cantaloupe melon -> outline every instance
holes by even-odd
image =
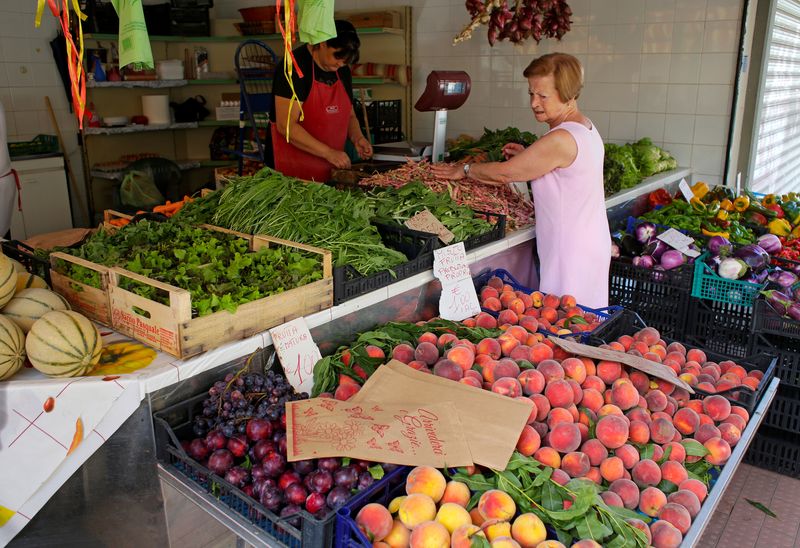
[[[12,321],[4,316],[0,315],[0,381],[8,379],[23,367],[26,355],[25,348],[25,336],[20,328]]]
[[[28,272],[18,272],[17,275],[16,294],[25,289],[32,288],[38,288],[49,289],[49,287],[43,278]]]
[[[0,253],[0,307],[4,306],[13,296],[16,289],[17,275],[12,260]]]
[[[15,259],[11,258],[8,258],[11,262],[14,267],[15,271],[18,273],[22,273],[27,272],[27,270],[24,265]]]
[[[91,321],[77,312],[65,310],[48,312],[35,322],[29,331],[26,341],[26,348],[28,359],[35,368],[45,374],[56,377],[71,377],[86,375],[100,359],[102,344],[100,333]]]
[[[29,288],[18,292],[6,305],[2,310],[3,314],[14,321],[25,333],[29,331],[34,322],[48,312],[55,310],[69,310],[70,306],[64,297],[48,289],[38,288]]]

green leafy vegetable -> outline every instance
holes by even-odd
[[[511,142],[529,146],[538,139],[535,134],[512,127],[508,127],[504,129],[490,130],[484,127],[484,133],[477,141],[467,138],[459,139],[448,147],[450,161],[458,161],[470,156],[474,157],[485,155],[484,161],[503,161],[502,147]]]

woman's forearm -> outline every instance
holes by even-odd
[[[331,148],[314,137],[303,128],[303,126],[296,121],[291,121],[289,127],[289,143],[293,145],[299,149],[319,157],[324,158],[331,152]],[[280,126],[278,126],[279,130],[278,133],[281,134],[281,138],[285,139],[285,132],[280,132]]]

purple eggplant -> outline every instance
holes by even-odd
[[[744,261],[750,269],[757,273],[758,273],[766,269],[769,264],[770,260],[769,254],[762,248],[755,244],[750,244],[740,248],[734,252],[734,256]]]
[[[788,307],[788,309],[786,314],[792,319],[796,321],[800,321],[800,303],[794,302]]]
[[[661,257],[661,266],[666,270],[670,270],[682,266],[685,262],[685,256],[679,251],[673,249],[671,250],[665,251]]]
[[[660,261],[663,254],[671,249],[666,243],[653,236],[648,243],[644,247],[643,255],[650,255],[656,261]]]
[[[782,250],[782,245],[779,239],[775,234],[768,233],[759,237],[756,243],[770,255],[776,255]]]
[[[769,273],[768,277],[769,281],[778,285],[785,289],[790,287],[798,281],[798,276],[794,273],[789,271],[785,271],[777,267],[773,272]]]
[[[722,236],[714,236],[709,239],[707,246],[710,253],[714,256],[722,256],[724,257],[730,255],[732,248],[731,242],[726,238]]]
[[[789,308],[795,302],[787,295],[777,290],[761,291],[766,298],[767,303],[781,316],[786,315]]]
[[[618,259],[620,256],[620,248],[616,243],[612,243],[611,246],[611,257],[614,259]]]
[[[646,244],[653,238],[657,235],[657,228],[654,223],[650,222],[642,222],[636,226],[634,232],[634,236],[638,242],[642,244]]]
[[[651,277],[652,280],[659,283],[664,281],[665,277],[665,271],[664,267],[660,265],[653,266]]]
[[[718,266],[717,271],[719,276],[726,279],[737,280],[745,276],[748,271],[748,265],[741,259],[728,257],[730,258],[722,259]]]
[[[631,263],[635,266],[650,269],[655,265],[655,262],[651,256],[647,255],[642,256],[634,257]]]

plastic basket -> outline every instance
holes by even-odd
[[[685,339],[694,345],[731,356],[743,357],[751,353],[751,329],[753,317],[753,307],[692,298],[689,302],[689,308]]]
[[[395,267],[390,271],[386,270],[374,273],[368,276],[362,276],[350,265],[336,266],[333,271],[334,295],[334,304],[337,305],[370,292],[390,285],[396,282],[431,269],[433,265],[433,255],[432,250],[436,248],[438,237],[432,234],[409,229],[401,225],[387,225],[379,223],[374,223],[385,245],[406,255],[410,260]]]
[[[704,351],[708,360],[718,363],[729,360],[735,361],[747,371],[758,370],[763,372],[763,377],[755,391],[745,386],[740,386],[714,393],[723,396],[733,404],[743,407],[752,415],[767,388],[776,374],[777,364],[777,359],[773,356],[761,353],[743,357],[734,357],[696,346],[685,344],[687,350],[693,348],[699,348]],[[590,344],[596,345],[605,344],[615,340],[624,335],[631,335],[648,325],[634,311],[625,310],[597,328],[590,339]],[[702,399],[713,394],[694,387],[695,393],[691,396],[696,399]],[[664,339],[668,344],[673,341]]]
[[[744,461],[760,468],[771,470],[783,475],[800,479],[800,434],[790,434],[764,426],[758,430],[745,456]]]
[[[465,251],[469,251],[495,241],[499,241],[505,237],[506,227],[506,216],[502,214],[498,214],[489,212],[475,211],[476,217],[482,217],[493,226],[490,230],[482,234],[470,237],[464,241]]]
[[[755,298],[766,284],[756,284],[744,281],[726,279],[718,276],[710,266],[704,262],[709,252],[705,252],[696,259],[692,288],[692,297],[747,307],[752,307]]]
[[[764,425],[776,428],[786,432],[800,434],[800,389],[781,385],[764,419]]]
[[[9,155],[12,158],[40,154],[54,153],[59,151],[59,144],[56,136],[40,134],[30,141],[18,142],[8,142]]]
[[[771,334],[793,338],[797,338],[800,342],[800,322],[780,315],[760,296],[755,302],[753,316],[752,329],[754,333]]]
[[[627,308],[639,314],[647,324],[658,329],[665,336],[680,340],[684,338],[692,286],[693,265],[687,264],[672,270],[660,271],[635,266],[629,261],[614,258],[610,263],[609,282],[609,303]]]
[[[787,385],[793,387],[800,388],[800,338],[788,337],[758,333],[752,336],[752,342],[751,351],[755,353],[765,353],[773,355],[777,357],[777,363],[776,374],[781,380],[782,386]]]
[[[25,267],[27,271],[44,279],[51,286],[50,273],[50,263],[45,259],[36,256],[33,248],[22,242],[15,240],[4,240],[2,243],[2,252],[8,257],[17,260]]]
[[[315,546],[331,546],[333,542],[336,513],[332,512],[320,520],[304,510],[299,513],[300,519],[299,529],[288,522],[298,516],[280,518],[257,501],[189,457],[182,448],[179,438],[193,436],[191,427],[194,416],[201,412],[201,403],[208,395],[201,394],[153,414],[157,459],[163,464],[169,466],[200,486],[216,499],[221,506],[226,506],[239,514],[270,536],[270,545],[291,548]],[[405,478],[406,472],[402,467],[388,473],[379,481],[354,495],[349,502],[353,503],[367,498],[398,476]]]
[[[397,142],[403,140],[402,124],[402,100],[380,100],[366,101],[367,119],[369,123],[369,130],[374,144],[379,144]],[[355,100],[354,110],[362,128],[365,128],[362,106],[360,100]]]

